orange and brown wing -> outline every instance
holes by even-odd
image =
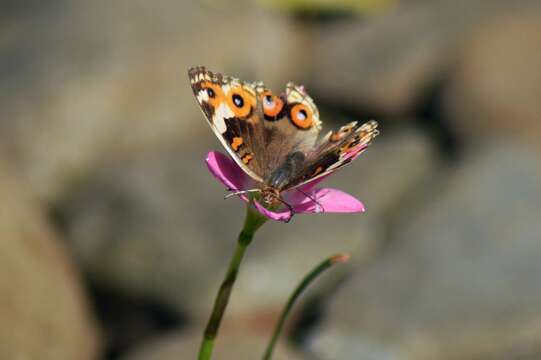
[[[255,84],[247,84],[237,79],[231,78],[209,71],[203,67],[190,68],[188,73],[194,94],[207,120],[217,136],[236,162],[250,177],[259,182],[263,182],[263,170],[256,157],[254,146],[254,136],[261,131],[263,119],[258,112],[258,91]]]
[[[203,67],[189,69],[190,82],[195,96],[210,125],[224,146],[243,170],[256,181],[263,182],[286,158],[292,151],[306,151],[313,147],[321,128],[317,108],[302,87],[289,83],[284,94],[278,96],[274,95],[261,83],[248,83],[212,72]]]

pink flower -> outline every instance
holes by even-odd
[[[284,201],[292,207],[294,213],[316,213],[329,212],[340,213],[363,212],[365,207],[361,202],[352,196],[339,190],[328,188],[316,188],[315,186],[325,178],[324,176],[302,186],[282,192],[281,195]],[[206,163],[209,170],[214,176],[218,180],[230,190],[234,191],[241,190],[246,190],[256,188],[256,184],[232,159],[218,151],[212,151],[207,154]],[[260,213],[269,218],[274,220],[288,222],[293,215],[289,209],[285,206],[275,211],[270,210],[266,208],[256,200],[254,200],[254,206]],[[249,200],[247,196],[243,194],[238,196],[247,203]]]

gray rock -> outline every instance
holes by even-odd
[[[468,0],[450,1],[401,1],[397,8],[384,16],[349,20],[314,31],[314,45],[312,59],[308,64],[311,71],[309,89],[314,91],[321,98],[333,103],[343,105],[355,110],[371,110],[379,113],[394,114],[408,114],[422,100],[427,89],[446,76],[457,59],[457,52],[463,41],[469,37],[472,30],[479,28],[488,20],[499,14],[513,11],[517,8],[540,3],[532,0],[510,2],[505,0],[482,0],[473,2]]]
[[[334,214],[300,215],[293,219],[290,224],[274,223],[265,224],[258,234],[248,253],[233,293],[228,311],[233,316],[239,316],[244,313],[253,314],[260,312],[269,313],[272,319],[267,323],[269,331],[273,327],[285,303],[295,288],[309,271],[326,258],[339,253],[351,254],[350,266],[337,265],[315,281],[309,289],[324,292],[349,271],[351,266],[362,264],[370,260],[376,255],[383,240],[381,224],[373,217],[358,213],[356,214]],[[217,273],[206,297],[212,299],[224,274]],[[207,300],[207,312],[212,302]]]
[[[194,359],[197,354],[201,339],[201,335],[192,333],[190,334],[172,334],[158,338],[142,345],[141,346],[122,358],[122,360],[165,360],[188,359]],[[243,334],[220,334],[216,342],[213,354],[213,358],[221,360],[246,359],[256,359],[261,358],[268,340],[266,337],[251,333]],[[282,360],[300,360],[304,358],[301,355],[293,351],[282,344],[278,344],[273,355],[273,359]]]
[[[0,291],[2,295],[0,314],[3,324],[0,328],[0,359],[41,359],[45,360],[74,359],[90,360],[97,359],[100,352],[100,336],[82,287],[79,276],[60,237],[55,233],[47,222],[44,209],[30,196],[24,181],[12,172],[11,168],[3,161],[0,161],[0,196],[2,203],[0,210]]]
[[[460,53],[458,62],[445,95],[445,106],[450,118],[458,133],[467,138],[478,138],[498,134],[506,136],[519,136],[530,140],[535,144],[541,133],[541,127],[539,123],[541,88],[541,77],[538,70],[541,65],[541,9],[510,12],[487,23],[482,29],[473,33]]]
[[[293,14],[328,15],[333,15],[345,13],[362,14],[362,15],[383,13],[393,8],[397,4],[392,0],[361,1],[355,2],[344,0],[315,0],[311,1],[297,0],[290,0],[286,1],[278,0],[266,0],[264,4],[271,7],[276,8],[282,11],[287,11]]]
[[[510,143],[493,142],[471,152],[462,165],[453,170],[424,208],[416,212],[403,207],[403,222],[393,230],[392,244],[381,259],[366,271],[358,274],[337,296],[327,320],[314,340],[312,349],[324,359],[357,359],[379,354],[385,359],[443,359],[510,358],[524,349],[535,349],[540,338],[541,290],[538,279],[541,269],[539,260],[541,224],[541,177],[538,154],[530,149]]]
[[[69,243],[83,267],[100,283],[136,296],[148,296],[190,314],[196,314],[200,306],[202,293],[207,289],[210,279],[225,268],[243,219],[244,205],[236,199],[223,201],[225,191],[208,172],[204,163],[205,149],[196,146],[187,151],[176,147],[129,161],[111,163],[66,198],[61,210],[64,215]]]

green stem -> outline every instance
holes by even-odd
[[[317,266],[309,273],[306,276],[297,287],[290,297],[282,312],[282,313],[276,326],[272,337],[263,356],[263,360],[270,360],[277,341],[283,329],[287,317],[294,304],[301,294],[309,285],[309,284],[323,272],[335,264],[345,262],[349,260],[349,255],[343,254],[337,254],[326,259]]]
[[[225,277],[220,287],[214,303],[213,309],[205,330],[202,343],[200,349],[198,359],[203,360],[211,359],[214,343],[216,337],[236,279],[245,251],[250,244],[257,229],[263,225],[266,220],[266,218],[259,214],[248,205],[247,212],[243,228],[239,234],[236,248],[233,256],[231,260]]]

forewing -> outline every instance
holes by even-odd
[[[211,72],[204,67],[196,67],[190,69],[188,73],[194,94],[203,112],[211,127],[224,146],[239,166],[251,177],[258,182],[262,182],[264,173],[262,164],[257,154],[260,147],[257,143],[263,128],[263,118],[258,108],[261,108],[260,97],[257,93],[260,85],[252,83],[246,83],[234,78]]]

